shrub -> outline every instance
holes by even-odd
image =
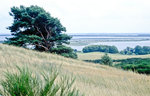
[[[134,48],[136,56],[137,55],[144,55],[145,54],[142,47],[138,45],[139,46],[137,46]]]
[[[60,45],[58,46],[56,47],[58,48],[53,48],[52,51],[52,53],[55,53],[61,55],[65,57],[72,58],[76,59],[77,57],[76,51],[75,53],[74,50],[72,48],[61,45]]]
[[[112,66],[113,62],[113,60],[107,55],[109,54],[104,54],[106,55],[102,56],[101,60],[102,64]]]
[[[124,60],[120,60],[118,61],[122,63],[120,63],[115,65],[116,67],[121,68],[125,70],[129,70],[144,74],[150,74],[150,62],[149,64],[150,60],[149,58],[145,59],[139,58],[131,58],[129,59]]]
[[[41,74],[42,78],[38,78],[38,76],[37,75],[33,75],[31,71],[30,71],[26,68],[20,69],[18,66],[19,73],[13,73],[7,72],[5,75],[5,79],[0,83],[2,87],[1,91],[0,89],[0,94],[3,96],[79,96],[79,91],[74,88],[72,88],[72,84],[74,83],[74,78],[69,78],[65,76],[60,77],[60,82],[56,82],[56,80],[58,76],[58,71],[54,69],[51,69],[49,75],[47,74]]]

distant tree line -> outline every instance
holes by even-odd
[[[143,47],[138,45],[134,48],[128,47],[125,49],[119,52],[116,46],[101,45],[89,45],[91,46],[87,46],[82,49],[83,53],[94,52],[98,52],[113,53],[119,53],[125,55],[141,55],[150,54],[150,46],[143,46]]]
[[[84,47],[82,51],[85,53],[92,52],[100,52],[113,53],[119,53],[119,52],[116,46],[100,45],[92,45]]]
[[[141,55],[150,54],[150,47],[148,46],[143,46],[143,47],[138,45],[134,48],[127,47],[126,49],[125,49],[121,51],[120,50],[120,54],[129,55]]]

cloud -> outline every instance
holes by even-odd
[[[46,10],[52,14],[52,16],[57,17],[61,20],[62,24],[67,28],[67,32],[70,33],[90,33],[103,32],[112,33],[117,32],[117,33],[121,32],[125,33],[129,32],[133,33],[140,32],[150,32],[150,27],[149,29],[150,21],[150,10],[149,12],[150,6],[150,1],[148,0],[5,0],[0,5],[0,10],[1,14],[0,19],[1,20],[0,25],[4,25],[0,27],[0,33],[5,31],[7,30],[3,27],[10,25],[12,21],[12,19],[8,14],[10,7],[24,5],[24,6],[37,5],[42,7]]]

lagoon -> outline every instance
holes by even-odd
[[[82,50],[85,46],[94,45],[107,45],[116,46],[118,49],[120,51],[126,48],[126,47],[130,47],[133,48],[138,45],[143,46],[150,46],[150,36],[139,36],[135,35],[137,36],[132,35],[128,36],[109,36],[111,35],[107,36],[95,35],[96,36],[87,35],[89,36],[85,35],[75,36],[73,34],[72,38],[73,37],[70,41],[72,43],[68,46],[74,49],[77,49],[78,51],[82,51]],[[6,37],[9,38],[13,36],[10,35],[0,35],[0,42],[4,41]]]
[[[118,37],[111,36],[113,37],[109,36],[88,36],[90,37],[86,36],[76,36],[72,38],[71,42],[72,44],[70,46],[71,48],[76,49],[79,51],[83,51],[82,50],[85,46],[94,45],[107,45],[116,46],[118,49],[120,51],[126,48],[126,47],[130,47],[133,48],[138,45],[143,46],[150,46],[150,37],[140,37],[136,36],[122,37],[122,36],[120,37],[116,36]]]
[[[94,43],[86,45],[86,46],[90,45],[107,45],[116,46],[118,49],[120,51],[126,48],[126,47],[130,47],[133,48],[138,45],[143,46],[150,46],[150,41],[139,41],[135,42],[137,41],[130,42],[132,41],[128,42],[124,41],[125,42],[102,42]],[[85,46],[70,46],[71,48],[76,49],[79,51],[83,51],[82,50]]]

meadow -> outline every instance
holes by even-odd
[[[61,69],[61,75],[65,74],[69,76],[75,76],[76,80],[74,84],[75,87],[80,90],[80,92],[85,94],[85,96],[149,96],[150,94],[150,76],[139,74],[110,67],[103,65],[96,64],[92,63],[89,63],[81,61],[81,60],[89,58],[95,59],[96,58],[100,58],[101,55],[96,55],[97,53],[94,55],[90,55],[90,53],[82,54],[83,53],[78,53],[79,57],[79,60],[72,59],[63,57],[55,54],[53,54],[42,52],[38,52],[22,48],[7,45],[1,44],[0,45],[0,80],[4,78],[4,72],[8,71],[12,72],[16,72],[16,68],[15,66],[23,67],[28,66],[30,70],[37,74],[41,72],[41,71],[48,72],[50,67],[53,65],[57,66],[61,66],[60,71]],[[111,58],[117,58],[115,59],[122,58],[126,58],[130,56],[124,57],[121,55],[116,54]],[[145,55],[147,56],[143,56],[143,58],[145,58],[150,55]]]
[[[101,52],[97,52],[83,53],[79,52],[77,53],[78,55],[79,60],[92,60],[101,59],[101,57],[106,53]],[[112,54],[108,53],[109,56],[114,60],[118,60],[132,58],[150,58],[150,54],[146,55],[128,55],[116,54]]]

